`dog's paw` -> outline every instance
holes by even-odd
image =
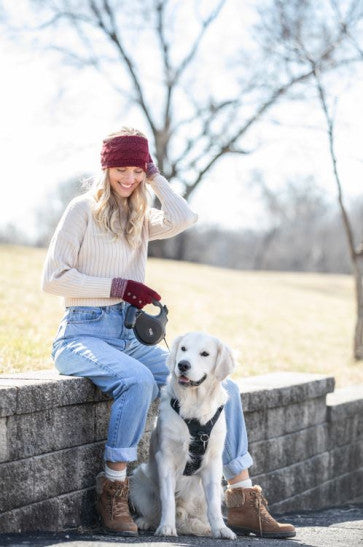
[[[156,529],[155,534],[155,535],[160,536],[173,536],[177,537],[177,534],[175,526],[169,525],[161,525]]]
[[[209,525],[201,520],[196,518],[192,518],[189,523],[190,527],[190,531],[189,533],[193,534],[193,535],[210,537],[212,535],[211,533],[211,529]]]
[[[218,528],[212,530],[212,534],[214,538],[221,538],[233,540],[236,540],[237,538],[236,534],[229,528],[225,526],[224,527]]]
[[[211,529],[208,523],[202,521],[201,519],[189,517],[185,520],[177,520],[176,525],[178,534],[187,535],[191,535],[211,537]]]
[[[135,520],[135,522],[140,530],[148,530],[151,528],[151,524],[145,518],[141,517],[137,517]]]

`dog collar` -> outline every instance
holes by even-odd
[[[191,458],[186,464],[182,475],[191,475],[197,471],[201,466],[202,460],[207,448],[210,434],[224,407],[222,404],[217,410],[213,417],[205,424],[201,425],[200,421],[196,419],[188,419],[180,417],[185,421],[192,439],[189,445],[189,451]],[[180,405],[178,399],[172,398],[170,402],[171,407],[180,415]]]

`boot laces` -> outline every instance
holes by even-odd
[[[269,514],[267,508],[268,503],[262,493],[261,489],[255,488],[252,493],[252,503],[258,513],[259,526],[260,536],[262,537],[263,530],[262,529],[262,521],[267,522],[271,520],[271,516],[269,519]]]
[[[112,485],[109,490],[110,500],[110,507],[111,519],[128,516],[128,485],[126,481],[120,485]]]

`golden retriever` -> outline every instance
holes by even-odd
[[[158,420],[151,437],[149,461],[138,466],[130,479],[130,498],[139,516],[136,521],[140,529],[154,529],[157,536],[174,536],[178,533],[211,536],[217,538],[236,539],[236,534],[225,525],[221,510],[222,488],[222,456],[226,432],[224,406],[228,397],[222,382],[234,369],[234,362],[229,348],[216,338],[202,332],[191,332],[177,338],[174,342],[167,362],[170,369],[167,385],[162,389]]]

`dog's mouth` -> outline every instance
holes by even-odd
[[[192,386],[194,387],[198,386],[203,382],[204,382],[207,377],[207,374],[204,374],[202,378],[200,380],[196,381],[192,381],[191,379],[184,375],[180,375],[178,378],[178,381],[179,385],[182,385],[186,387],[188,386]]]

